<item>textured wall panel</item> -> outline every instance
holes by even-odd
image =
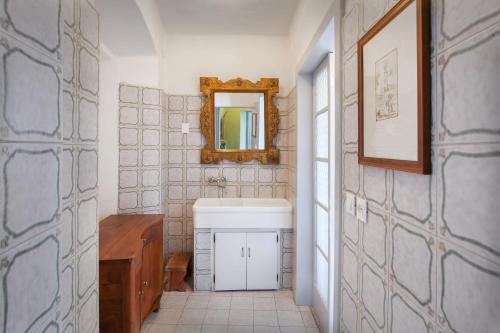
[[[342,289],[340,312],[341,310],[342,325],[345,331],[349,333],[353,333],[357,332],[358,316],[358,312],[356,303],[352,296],[348,294],[348,292]]]
[[[397,284],[413,297],[419,303],[423,306],[433,303],[433,291],[435,252],[431,242],[427,239],[425,234],[422,234],[417,230],[401,224],[392,225],[391,236],[392,245],[391,250],[391,276]]]
[[[387,259],[387,245],[388,237],[387,218],[383,213],[369,208],[368,215],[368,223],[365,224],[362,229],[363,236],[362,249],[365,255],[372,260],[378,267],[382,269],[386,267]]]
[[[415,332],[416,333],[427,333],[432,332],[432,324],[428,328],[426,320],[421,314],[402,298],[399,294],[395,293],[391,298],[391,307],[390,332],[399,333]]]
[[[350,289],[350,291],[357,295],[358,291],[358,266],[357,255],[356,251],[352,249],[348,246],[344,244],[342,254],[343,252],[342,261],[342,276],[345,282],[345,286]]]
[[[10,48],[6,50],[4,45],[0,47],[0,63],[3,73],[0,84],[3,88],[2,95],[3,102],[1,106],[1,136],[18,140],[59,140],[61,133],[62,76],[60,65],[50,59],[40,55],[12,40],[9,42]]]
[[[344,163],[343,170],[344,176],[343,174],[344,186],[345,190],[355,194],[359,193],[360,187],[360,167],[358,163],[358,157],[356,151],[345,151],[344,154]]]
[[[57,298],[60,291],[60,241],[52,234],[44,234],[44,235],[28,242],[12,251],[1,260],[7,265],[0,272],[4,286],[0,292],[2,301],[0,306],[2,313],[2,332],[24,332],[36,327],[51,313],[55,311]]]
[[[389,171],[381,168],[377,168],[366,166],[363,169],[363,190],[366,197],[369,203],[373,203],[383,209],[387,209],[388,205],[388,179]]]
[[[495,332],[500,325],[500,319],[498,315],[498,310],[500,306],[500,265],[495,265],[451,245],[443,243],[440,246],[440,256],[438,264],[439,270],[438,276],[441,282],[438,292],[439,316],[440,323],[454,332]]]
[[[2,144],[2,153],[0,153],[0,163],[3,176],[0,180],[4,190],[0,192],[0,207],[2,207],[2,230],[0,234],[1,239],[7,237],[18,239],[24,235],[28,236],[40,231],[56,223],[60,209],[60,191],[61,161],[60,150],[53,145],[40,147],[29,145],[24,146],[7,144]]]
[[[385,327],[387,306],[387,293],[386,286],[387,284],[382,277],[366,264],[363,264],[361,270],[361,298],[364,308],[381,330]]]
[[[497,92],[496,85],[499,73],[497,64],[497,60],[500,56],[500,24],[449,50],[439,56],[438,65],[438,114],[439,120],[438,124],[439,140],[444,143],[453,142],[476,142],[499,141],[500,135],[500,115],[498,111],[500,107],[500,96]],[[455,82],[464,82],[458,88]],[[469,110],[475,110],[472,114]]]
[[[464,147],[442,150],[443,156],[440,164],[439,181],[439,223],[440,231],[465,246],[471,246],[486,251],[500,258],[500,226],[497,219],[500,214],[500,207],[493,199],[500,191],[500,174],[499,170],[500,160],[500,151],[496,145],[494,149],[472,149],[468,147]]]
[[[498,21],[498,17],[500,13],[500,4],[495,0],[479,0],[475,1],[461,0],[442,0],[436,1],[437,39],[439,50],[462,41],[481,30]]]
[[[10,32],[17,37],[33,46],[52,53],[59,50],[61,43],[61,25],[62,21],[61,8],[61,0],[50,0],[45,1],[35,0],[26,0],[22,1],[16,0],[0,0],[0,15],[3,21],[10,24],[4,26]]]
[[[392,199],[392,205],[391,209],[392,213],[401,218],[411,222],[415,222],[422,225],[430,221],[434,221],[434,212],[435,208],[433,204],[435,196],[435,189],[432,177],[424,177],[409,173],[393,171]]]

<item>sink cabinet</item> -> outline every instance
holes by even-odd
[[[279,265],[279,237],[276,231],[268,232],[214,232],[214,290],[265,290],[278,289],[279,281],[278,269]]]

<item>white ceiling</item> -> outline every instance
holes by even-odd
[[[101,17],[100,25],[101,35],[101,40],[114,55],[121,56],[144,56],[156,54],[153,41],[143,16],[137,5],[135,0],[97,0],[96,5]]]
[[[161,19],[167,33],[178,34],[224,34],[287,35],[299,0],[156,0],[158,6]]]

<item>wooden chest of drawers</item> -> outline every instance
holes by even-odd
[[[164,259],[163,254],[163,223],[164,215],[112,215],[101,221],[99,239],[100,244],[99,263],[99,305],[100,333],[139,333],[143,322],[151,311],[158,310],[162,294],[163,272]]]

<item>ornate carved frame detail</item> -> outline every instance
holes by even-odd
[[[201,149],[201,163],[206,164],[217,163],[225,159],[240,163],[252,160],[257,160],[264,164],[279,164],[279,151],[274,144],[274,140],[278,133],[279,117],[278,110],[274,103],[273,99],[279,92],[279,79],[275,78],[262,78],[256,83],[240,78],[234,79],[224,82],[215,77],[200,77],[200,91],[206,97],[204,103],[201,108],[200,123],[202,134],[207,138],[207,144]],[[215,128],[214,97],[214,92],[251,92],[264,93],[265,103],[265,149],[262,150],[254,149],[241,150],[237,149],[228,149],[222,150],[216,149],[215,142]]]

